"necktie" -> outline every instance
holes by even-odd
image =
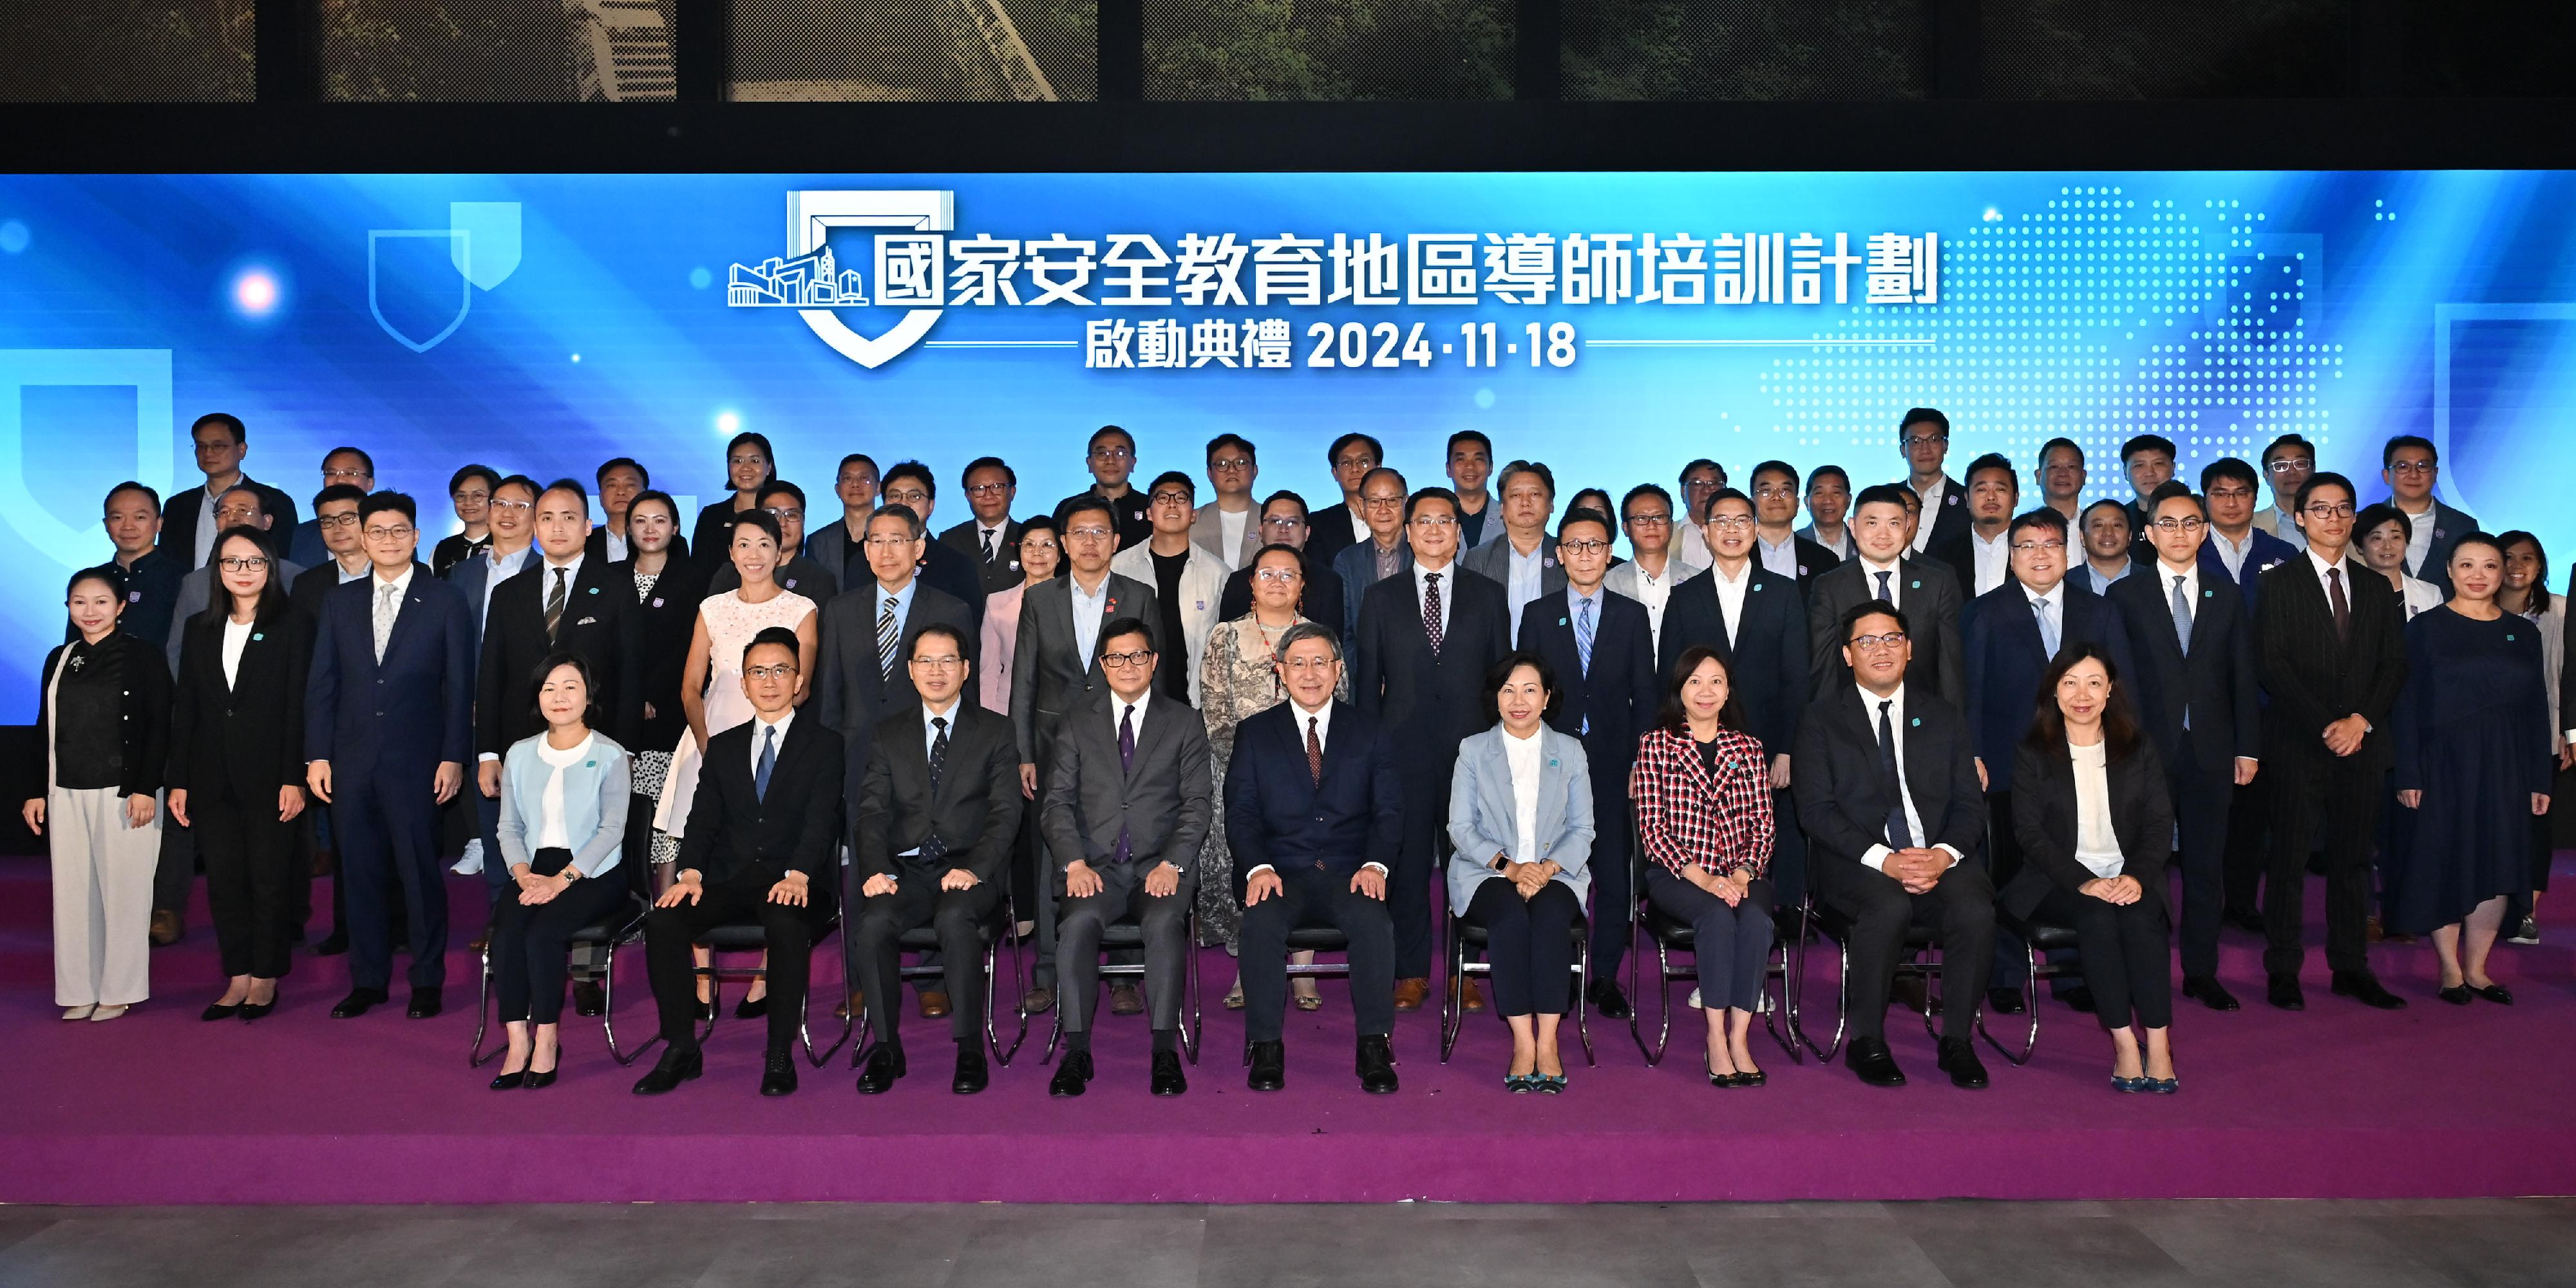
[[[1878,583],[1877,600],[1893,605],[1896,601],[1889,584],[1893,571],[1880,571],[1875,573]]]
[[[1593,620],[1593,599],[1584,598],[1579,601],[1575,630],[1579,667],[1582,673],[1588,677],[1595,641],[1595,628]]]
[[[562,567],[552,569],[555,577],[544,607],[544,616],[547,634],[550,642],[556,640],[559,622],[564,610],[567,594],[566,578],[569,570]]]
[[[1895,748],[1895,736],[1890,717],[1892,698],[1879,701],[1878,730],[1881,768],[1890,802],[1886,826],[1888,844],[1897,850],[1912,848],[1914,843],[1905,813],[1901,779]]]
[[[995,541],[996,537],[996,530],[987,528],[982,531],[982,561],[989,564],[995,561],[996,557]]]
[[[1135,706],[1131,703],[1124,705],[1119,727],[1119,749],[1123,771],[1132,770],[1136,743],[1133,721]],[[1121,864],[1127,863],[1133,853],[1130,829],[1122,810],[1122,821],[1114,860]]]
[[[2046,656],[2053,660],[2060,646],[2060,631],[2050,612],[2051,600],[2040,598],[2032,601]]]
[[[2339,639],[2348,636],[2350,621],[2349,603],[2341,581],[2339,568],[2328,568],[2326,572],[2329,584],[2329,597]]]
[[[1431,652],[1437,657],[1442,645],[1440,584],[1441,573],[1427,573],[1426,578],[1427,585],[1424,600],[1424,626]]]
[[[895,663],[897,636],[895,613],[898,603],[897,597],[889,596],[884,599],[876,627],[877,649],[879,655],[881,679],[889,679]]]
[[[383,660],[399,608],[396,586],[379,581],[372,619],[374,656],[380,664]]]
[[[1318,730],[1319,717],[1310,716],[1306,736],[1306,753],[1312,779],[1319,787],[1323,769],[1323,752]]]
[[[949,743],[947,732],[948,720],[943,717],[933,717],[931,721],[934,735],[928,754],[929,783],[931,800],[935,803]],[[948,846],[935,832],[922,843],[921,854],[925,860],[934,864],[945,856]]]
[[[2170,608],[2178,640],[2183,652],[2187,655],[2191,645],[2193,622],[2190,601],[2185,590],[2185,577],[2177,574],[2174,578],[2170,598]]]
[[[764,724],[763,729],[763,742],[755,769],[755,796],[763,801],[776,763],[776,741],[777,727],[773,724]]]

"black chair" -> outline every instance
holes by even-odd
[[[1848,1027],[1850,954],[1848,940],[1853,927],[1850,918],[1828,900],[1809,900],[1801,916],[1801,936],[1810,928],[1835,942],[1838,952],[1838,982],[1835,1029],[1831,1042],[1819,1048],[1800,1026],[1792,1026],[1802,1043],[1822,1061],[1830,1062],[1841,1046]],[[1925,1003],[1920,1015],[1928,1032],[1937,1039],[1939,1033],[1930,1004],[1930,986],[1942,976],[1940,960],[1924,961],[1924,954],[1939,952],[1939,934],[1930,928],[1909,924],[1903,942],[1909,956],[1896,965],[1896,976],[1920,978],[1925,982]],[[1953,1000],[1944,998],[1945,1007]]]
[[[1332,927],[1300,926],[1291,930],[1287,937],[1286,951],[1291,959],[1284,968],[1290,980],[1297,978],[1350,977],[1350,969],[1347,959],[1348,940],[1340,930]],[[1340,960],[1325,960],[1320,957],[1315,962],[1299,965],[1292,959],[1297,952],[1342,953],[1346,956]],[[1247,1031],[1243,1052],[1243,1064],[1248,1067],[1251,1053],[1251,1041]]]
[[[2022,988],[2022,1004],[2029,1024],[2018,1056],[1986,1030],[1986,1015],[1981,1010],[1977,1022],[1978,1033],[2016,1068],[2027,1063],[2035,1051],[2040,1022],[2040,1008],[2037,1002],[2039,983],[2062,977],[2081,978],[2081,967],[2061,965],[2050,955],[2070,956],[2080,943],[2073,928],[2038,918],[2019,918],[1999,903],[1995,911],[1998,930],[2014,935],[2025,947],[2027,969]],[[2009,860],[1996,863],[1995,884],[1999,893],[2018,873],[2019,864],[2017,853]],[[1988,854],[1997,853],[1989,840]]]
[[[1442,989],[1440,1061],[1445,1065],[1464,1026],[1461,982],[1473,975],[1491,975],[1491,961],[1469,959],[1469,950],[1485,951],[1490,943],[1486,929],[1453,913],[1448,918],[1448,984]],[[1589,918],[1578,916],[1570,927],[1576,956],[1572,970],[1575,982],[1573,1011],[1579,1040],[1589,1066],[1597,1066],[1597,1058],[1588,1034],[1588,988],[1590,980]],[[1490,1006],[1500,1020],[1499,1007]]]
[[[1024,998],[1026,977],[1013,899],[1006,884],[992,914],[977,928],[983,946],[985,983],[984,1016],[985,1039],[997,1063],[1007,1068],[1027,1037],[1030,1015],[1018,999]],[[1014,973],[1014,1010],[1018,1023],[1014,1039],[1006,1049],[1000,1042],[996,1023],[997,969],[1000,947],[1007,942]],[[895,998],[863,998],[848,1021],[862,1040],[853,1044],[852,1069],[860,1068],[876,1044],[865,1039],[872,1031],[872,1013],[877,1004],[901,1005],[899,982]],[[901,951],[911,954],[934,953],[941,948],[934,926],[924,925],[904,930],[897,940]],[[898,967],[898,981],[945,978],[943,967],[915,959]]]
[[[709,980],[713,1016],[700,1029],[701,1044],[712,1037],[724,1013],[721,992],[723,982],[729,978],[748,981],[765,977],[769,970],[765,928],[756,922],[714,927],[694,940],[695,946],[709,950],[708,964],[694,968],[697,975]],[[809,985],[804,994],[804,1010],[799,1017],[799,1037],[810,1066],[821,1068],[852,1035],[852,1022],[844,1018],[842,1031],[829,1047],[817,1052],[809,1021],[814,990]],[[815,929],[811,942],[817,947],[841,926],[841,910],[836,904]],[[719,953],[764,953],[758,965],[729,967],[720,962]],[[661,1039],[658,1035],[638,1048],[637,1057]],[[810,954],[803,967],[811,974]]]
[[[570,939],[572,948],[605,948],[605,965],[602,975],[606,1005],[601,1016],[603,1029],[611,1054],[622,1065],[632,1063],[632,1057],[620,1057],[612,1019],[615,959],[619,950],[641,940],[650,901],[630,887],[627,900],[615,907],[603,921],[579,928]],[[469,1048],[469,1067],[479,1067],[507,1051],[506,1045],[485,1052],[482,1047],[493,1017],[493,986],[495,975],[489,943],[479,954],[479,991],[476,1027]],[[502,897],[510,897],[511,889],[505,887]]]
[[[1185,1021],[1178,1038],[1183,1051],[1192,1065],[1198,1062],[1203,1028],[1198,937],[1198,920],[1193,899],[1185,930]],[[1141,952],[1145,946],[1140,922],[1132,914],[1104,925],[1099,947],[1104,956],[1119,951]],[[1064,999],[1060,995],[1052,1012],[1052,1025],[1041,1064],[1051,1064],[1063,1034]],[[1142,978],[1147,970],[1141,961],[1130,963],[1107,961],[1100,967],[1101,978]]]
[[[1633,907],[1628,911],[1631,928],[1631,949],[1629,955],[1630,1031],[1649,1068],[1659,1066],[1668,1049],[1674,1009],[1669,996],[1670,983],[1684,979],[1698,985],[1695,926],[1656,908],[1646,896],[1646,855],[1632,810],[1630,816]],[[1803,894],[1794,906],[1775,906],[1773,913],[1775,959],[1767,966],[1761,1007],[1764,1027],[1794,1063],[1803,1063],[1798,1028],[1808,898]],[[1642,954],[1635,949],[1635,936],[1641,930],[1655,947],[1658,965],[1656,988],[1641,990]],[[1643,1000],[1647,991],[1654,993],[1659,1011],[1658,1036],[1650,1047],[1642,1035]],[[1677,951],[1693,954],[1688,966],[1675,963],[1671,955]],[[1773,1002],[1768,981],[1780,980],[1780,1000]]]

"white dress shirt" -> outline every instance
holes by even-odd
[[[1449,634],[1460,567],[1455,559],[1440,569],[1430,569],[1417,560],[1412,566],[1417,592],[1416,599],[1417,605],[1427,602],[1428,577],[1435,574],[1442,577],[1438,608],[1440,632],[1444,641]]]
[[[1152,686],[1148,684],[1147,690],[1131,701],[1121,697],[1112,691],[1109,696],[1109,733],[1113,747],[1117,743],[1119,726],[1122,719],[1132,719],[1132,728],[1136,737],[1141,741],[1148,706],[1153,696]]]
[[[2065,581],[2062,579],[2044,591],[2034,590],[2025,584],[2023,588],[2026,596],[2033,605],[2033,616],[2035,623],[2041,615],[2035,605],[2047,603],[2047,619],[2054,624],[2061,641],[2066,627],[2065,604]]]
[[[2420,577],[2424,570],[2424,562],[2429,556],[2435,528],[2436,510],[2428,497],[2425,509],[2420,513],[2405,510],[2402,505],[2391,502],[2408,520],[2409,537],[2405,565],[2409,573]]]
[[[604,544],[608,562],[625,562],[630,556],[630,547],[626,538],[611,530],[603,528]]]
[[[2331,565],[2309,550],[2307,554],[2322,591],[2326,594],[2330,610],[2334,589],[2326,574],[2330,568],[2339,572],[2344,597],[2349,606],[2354,593],[2352,587],[2354,572],[2348,551],[2345,557]]]
[[[1687,575],[1670,556],[1668,552],[1664,573],[1659,576],[1647,571],[1640,561],[1631,560],[1637,589],[1636,599],[1644,605],[1649,615],[1651,645],[1660,649],[1660,630],[1675,579]]]
[[[222,644],[222,669],[228,688],[237,685],[237,675],[240,659],[256,623],[236,621],[228,615],[224,621]]]
[[[1865,723],[1875,740],[1881,701],[1891,703],[1887,710],[1893,740],[1899,791],[1909,833],[1919,842],[1926,840],[1926,834],[1906,776],[1905,732],[1907,727],[1904,687],[1902,683],[1884,699],[1861,686],[1855,685],[1864,706]],[[1884,843],[1872,845],[1861,857],[1864,865],[1883,873],[1886,861],[1894,851]],[[1951,867],[1960,862],[1964,856],[1947,842],[1931,846],[1949,854]]]
[[[500,584],[524,567],[537,548],[532,544],[507,555],[497,554],[497,547],[487,547],[478,557],[485,559],[488,564],[480,600],[476,605],[478,632],[482,623],[487,623],[490,601]]]
[[[1741,618],[1752,569],[1752,561],[1748,560],[1731,579],[1723,567],[1713,565],[1710,574],[1715,594],[1721,610],[1722,622],[1731,646],[1738,638]]]
[[[2250,525],[2242,542],[2229,540],[2214,525],[2208,528],[2207,540],[2231,577],[2241,582],[2243,565],[2251,550],[2253,533],[2259,525]]]
[[[751,722],[753,726],[750,742],[749,763],[756,781],[762,745],[765,737],[764,730],[774,728],[777,754],[783,756],[788,733],[796,714],[796,709],[792,705],[773,723],[755,714]]]
[[[1888,575],[1886,585],[1888,602],[1901,606],[1905,581],[1902,561],[1881,565],[1862,554],[1855,558],[1862,568],[1865,596],[1871,599],[1879,598],[1881,573]]]
[[[375,652],[380,663],[389,645],[391,631],[397,621],[417,566],[407,563],[396,577],[387,580],[379,576],[370,589],[372,622]],[[381,607],[388,602],[387,589],[391,591],[389,613]]]
[[[1945,477],[1916,489],[1920,504],[1920,520],[1911,548],[1916,553],[1924,553],[1933,537],[1945,498],[1947,482]]]
[[[1981,595],[2000,587],[2008,577],[2010,551],[2009,528],[2000,531],[1991,539],[1984,537],[1971,528],[1969,535],[1974,567],[1975,585],[1969,596]]]
[[[1682,571],[1675,575],[1676,579],[1685,578],[1713,565],[1713,555],[1706,542],[1703,528],[1677,524],[1672,545],[1667,549],[1672,563],[1679,566]]]
[[[2107,741],[2098,741],[2088,746],[2069,742],[2077,800],[2077,833],[2073,858],[2100,879],[2119,877],[2124,865],[2110,809],[2107,775]]]

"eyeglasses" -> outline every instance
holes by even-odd
[[[767,466],[770,462],[764,457],[753,453],[734,454],[728,457],[728,466],[741,466],[754,465]]]
[[[1683,486],[1686,491],[1695,492],[1713,491],[1724,486],[1724,480],[1721,476],[1716,478],[1708,478],[1685,480]]]
[[[1560,541],[1559,546],[1560,553],[1569,553],[1589,556],[1609,550],[1612,546],[1610,542],[1594,539],[1575,541]]]
[[[1724,530],[1742,530],[1754,527],[1756,523],[1754,516],[1737,514],[1711,515],[1706,521],[1708,525]]]
[[[1256,580],[1278,584],[1285,584],[1298,580],[1303,574],[1298,570],[1272,567],[1258,570],[1255,574]]]
[[[2313,469],[2315,462],[2311,456],[2301,458],[2285,458],[2268,462],[2265,469],[2274,474],[2284,474],[2309,471]]]
[[[1766,499],[1795,499],[1796,489],[1784,483],[1764,486],[1757,486],[1754,492],[1755,497]]]
[[[369,478],[369,472],[362,468],[354,468],[334,469],[326,468],[322,470],[322,478],[328,483],[337,481],[344,482],[352,482]]]
[[[217,562],[223,572],[243,572],[264,569],[272,565],[273,560],[266,557],[222,557]]]
[[[767,666],[754,666],[745,668],[744,673],[746,678],[756,680],[781,680],[793,678],[799,672],[795,663],[783,663]]]
[[[1663,513],[1650,513],[1630,516],[1625,522],[1631,528],[1652,528],[1669,527],[1672,522],[1671,515]]]
[[[1149,496],[1149,503],[1153,505],[1172,505],[1186,507],[1193,503],[1189,494],[1171,490],[1157,491]]]
[[[1106,461],[1133,460],[1135,456],[1134,449],[1127,447],[1099,447],[1091,450],[1089,454],[1091,459]]]
[[[417,530],[409,525],[391,527],[373,526],[363,529],[363,537],[372,540],[392,540],[408,537]]]
[[[928,657],[916,656],[910,659],[911,665],[927,670],[935,671],[953,669],[961,665],[963,659],[954,653]]]
[[[1151,649],[1118,653],[1102,653],[1101,660],[1105,666],[1129,667],[1144,666],[1156,656]]]
[[[2305,513],[2317,519],[2351,518],[2357,511],[2351,502],[2344,503],[2316,503],[2303,508]]]
[[[1456,526],[1456,521],[1452,516],[1431,514],[1414,516],[1410,521],[1411,525],[1429,531],[1436,531]]]
[[[1109,528],[1087,526],[1068,530],[1066,535],[1072,538],[1093,541],[1109,538],[1112,534]]]
[[[1249,468],[1253,463],[1249,457],[1228,457],[1212,459],[1207,463],[1211,470],[1241,470]]]
[[[2420,474],[2429,476],[2437,470],[2436,462],[2426,460],[2395,461],[2386,467],[2391,474],[2413,475]]]
[[[803,512],[800,507],[764,507],[765,512],[782,521],[795,521],[801,523]]]
[[[1910,449],[1917,446],[1940,445],[1945,445],[1950,441],[1948,435],[1931,435],[1927,436],[1908,436],[1903,439],[1904,446]]]
[[[507,512],[524,512],[532,510],[535,506],[532,501],[505,500],[495,498],[489,501],[489,506],[495,509]]]
[[[1354,455],[1346,455],[1333,461],[1334,470],[1353,469],[1371,469],[1376,467],[1378,463],[1374,458]]]
[[[467,490],[461,490],[451,493],[451,500],[460,503],[481,503],[488,502],[490,495],[489,491]]]
[[[2205,494],[2210,500],[2227,499],[2251,499],[2254,495],[2253,489],[2242,487],[2229,487],[2227,488],[2210,488]]]
[[[918,543],[921,538],[913,537],[896,537],[872,536],[865,539],[863,544],[873,549],[891,551],[912,546]]]
[[[1361,502],[1365,508],[1380,510],[1399,507],[1406,501],[1403,495],[1373,497],[1362,495]]]
[[[334,515],[317,515],[315,521],[318,527],[325,529],[353,526],[359,522],[359,517],[353,512]]]
[[[1307,519],[1296,516],[1272,516],[1263,518],[1260,522],[1262,527],[1284,531],[1306,526]]]
[[[2206,526],[2206,521],[2199,516],[2184,516],[2182,517],[2162,517],[2152,520],[2152,526],[2168,532],[2198,532]]]
[[[1281,659],[1278,664],[1284,670],[1296,672],[1319,672],[1339,665],[1340,659],[1330,656],[1317,657],[1301,655],[1297,657]]]
[[[1883,634],[1852,637],[1847,643],[1853,648],[1865,652],[1892,650],[1905,643],[1909,637],[1904,632],[1890,632]]]
[[[2063,551],[2067,544],[2064,540],[2042,540],[2012,543],[2011,548],[2014,552],[2033,553],[2044,551]]]
[[[1012,485],[1004,483],[969,484],[964,490],[971,496],[996,496],[1004,494],[1012,490]]]
[[[853,471],[836,477],[836,487],[841,489],[856,488],[866,491],[874,491],[878,484],[877,476],[861,471]]]
[[[930,494],[927,490],[913,488],[900,491],[888,490],[882,494],[884,500],[889,503],[911,506],[931,499]]]

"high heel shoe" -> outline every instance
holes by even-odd
[[[201,1021],[213,1022],[234,1017],[240,1012],[244,1004],[239,1002],[231,1003],[218,1002],[208,1005],[201,1013]]]
[[[525,1070],[514,1072],[505,1072],[494,1077],[488,1085],[491,1091],[506,1091],[519,1089],[524,1086],[528,1076]]]
[[[702,998],[695,1003],[695,1020],[701,1024],[711,1023],[717,1019],[717,1003],[711,998]]]
[[[525,1089],[532,1090],[540,1089],[553,1085],[557,1079],[559,1068],[557,1069],[538,1072],[531,1069],[525,1074],[523,1085]]]
[[[2111,1085],[2115,1091],[2133,1094],[2149,1092],[2153,1089],[2153,1081],[2144,1077],[2129,1077],[2113,1074],[2110,1078]]]
[[[766,1016],[768,1009],[768,995],[764,994],[758,997],[747,997],[738,1003],[733,1013],[734,1018],[747,1020]]]

